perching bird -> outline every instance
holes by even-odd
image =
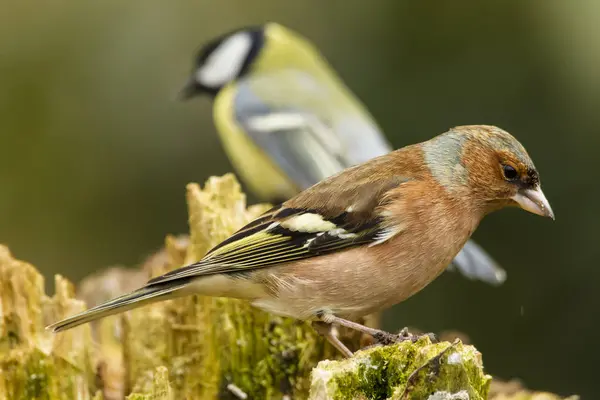
[[[182,93],[182,97],[187,98],[202,94],[214,95],[214,120],[226,152],[246,186],[262,200],[279,203],[331,175],[351,166],[390,152],[392,148],[368,111],[344,84],[312,44],[297,34],[274,22],[265,25],[237,30],[214,40],[201,49],[196,61],[193,73]],[[497,285],[504,282],[506,274],[485,251],[470,240],[452,264],[465,276]]]
[[[428,141],[400,149],[345,170],[311,187],[264,214],[215,247],[200,261],[153,279],[140,289],[52,325],[48,328],[57,332],[103,317],[153,302],[193,294],[244,299],[256,307],[278,315],[313,321],[315,327],[346,355],[352,354],[331,332],[331,324],[346,326],[380,338],[390,335],[351,321],[403,301],[423,288],[441,273],[464,245],[485,215],[506,206],[516,205],[536,214],[554,218],[553,212],[541,189],[538,172],[523,146],[511,135],[496,127],[476,125],[455,128]]]

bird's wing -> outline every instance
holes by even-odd
[[[214,105],[232,109],[237,122],[258,147],[301,189],[305,189],[345,168],[387,153],[392,149],[368,112],[357,105],[356,99],[342,87],[304,72],[295,70],[284,70],[267,74],[259,74],[237,81],[235,85],[235,94],[228,105]]]
[[[320,192],[321,185],[311,188],[313,192],[310,203],[296,198],[294,202],[288,202],[272,209],[244,227],[214,248],[199,262],[173,271],[149,281],[148,285],[158,285],[166,282],[220,273],[242,273],[256,269],[326,254],[361,245],[377,244],[389,239],[389,226],[380,212],[386,203],[385,193],[403,182],[395,177],[384,181],[367,182],[357,190],[358,196],[346,197],[337,193],[332,200],[330,192]],[[329,203],[321,202],[318,198],[329,196]],[[360,202],[354,202],[355,198],[360,198]]]
[[[297,187],[305,189],[327,177],[339,172],[348,166],[345,157],[343,145],[330,126],[314,115],[296,110],[272,110],[268,114],[247,115],[239,121],[244,127],[246,132],[295,183]]]

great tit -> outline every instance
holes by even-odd
[[[180,94],[180,98],[186,99],[205,94],[213,97],[213,118],[226,153],[245,185],[260,199],[278,203],[292,197],[301,191],[346,168],[392,151],[392,147],[369,112],[342,81],[314,45],[297,33],[276,23],[268,23],[264,25],[239,29],[216,38],[201,48],[195,60],[192,74]],[[503,283],[507,273],[479,246],[470,239],[450,265],[448,269],[458,269],[464,276],[496,285]]]

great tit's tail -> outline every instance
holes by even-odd
[[[455,258],[452,263],[449,269],[457,269],[461,274],[470,279],[483,281],[494,286],[500,286],[506,279],[507,274],[505,270],[500,267],[483,249],[472,240],[469,240]]]
[[[179,279],[173,281],[143,287],[131,293],[119,297],[48,326],[46,329],[56,333],[67,330],[92,321],[129,310],[144,305],[185,295],[181,289],[189,285],[190,279]]]

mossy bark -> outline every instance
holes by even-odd
[[[353,359],[334,361],[340,356],[313,331],[309,324],[264,313],[241,301],[194,296],[158,303],[112,317],[56,335],[46,332],[43,326],[86,308],[84,302],[75,299],[73,287],[63,278],[56,277],[56,295],[50,299],[43,292],[43,279],[32,265],[14,259],[5,247],[0,248],[0,400],[9,399],[123,399],[199,399],[334,399],[338,398],[401,399],[435,393],[459,396],[466,392],[472,399],[485,398],[490,378],[483,374],[479,355],[473,347],[461,344],[404,343],[361,351]],[[246,208],[245,197],[233,175],[209,179],[203,189],[194,183],[187,186],[187,198],[189,209],[190,236],[167,237],[165,248],[151,257],[138,269],[115,267],[87,279],[80,285],[78,296],[92,306],[140,286],[149,278],[199,259],[211,248],[268,207],[263,205]],[[358,348],[360,336],[343,330],[342,337],[351,348]],[[458,367],[451,360],[460,360]]]
[[[444,399],[454,396],[458,399],[482,400],[487,398],[492,377],[484,374],[480,353],[472,346],[463,345],[458,339],[453,343],[445,342],[432,344],[427,336],[414,343],[408,341],[384,347],[377,347],[359,352],[353,358],[342,361],[321,361],[313,371],[312,380],[311,400],[324,399],[338,400],[351,398],[364,399],[390,399],[394,400],[435,398]]]
[[[94,347],[89,326],[69,332],[59,337],[45,331],[44,326],[48,323],[85,309],[85,303],[73,298],[73,286],[59,275],[55,278],[56,294],[51,299],[44,294],[44,279],[31,264],[14,259],[6,247],[0,245],[0,399],[22,400],[75,398],[80,399],[91,399],[95,393],[94,364]]]

